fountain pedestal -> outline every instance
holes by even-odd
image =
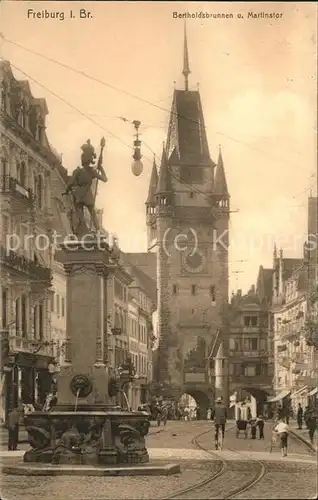
[[[68,366],[61,367],[58,383],[58,404],[68,406],[72,404],[75,408],[76,398],[76,377],[78,382],[81,376],[85,377],[88,382],[87,387],[81,391],[80,398],[81,403],[91,406],[97,404],[106,404],[108,399],[107,392],[108,379],[107,364],[107,277],[110,269],[109,264],[111,253],[109,246],[101,241],[88,241],[81,244],[70,242],[64,246],[58,255],[59,261],[63,263],[67,278],[67,331],[68,337],[66,359],[70,362]]]
[[[108,400],[107,341],[107,278],[115,264],[111,264],[111,250],[105,241],[72,241],[64,245],[58,255],[59,261],[63,263],[67,276],[67,325],[68,345],[66,355],[68,365],[62,366],[57,383],[57,397],[58,403],[50,412],[35,412],[24,418],[32,450],[24,455],[24,462],[47,462],[57,465],[89,465],[126,463],[143,463],[150,460],[145,445],[144,436],[148,433],[149,423],[145,415],[141,412],[118,411]]]

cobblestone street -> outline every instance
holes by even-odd
[[[181,464],[181,474],[165,477],[33,477],[2,475],[1,497],[5,500],[55,500],[59,499],[68,500],[147,499],[166,499],[176,495],[181,491],[200,483],[206,485],[179,496],[177,498],[205,499],[228,498],[228,494],[243,482],[249,480],[254,472],[253,467],[260,462],[265,466],[265,473],[260,482],[235,498],[312,498],[315,492],[316,476],[316,458],[314,453],[309,451],[301,441],[291,437],[288,457],[284,459],[280,458],[279,450],[274,449],[269,453],[270,431],[265,429],[265,441],[240,438],[236,439],[232,421],[228,425],[224,450],[215,453],[213,432],[198,436],[214,428],[210,422],[168,422],[167,426],[161,429],[152,428],[147,440],[148,450],[153,463],[163,461]],[[11,456],[2,459],[4,463],[22,463],[22,456],[15,458]],[[228,464],[227,469],[221,473],[222,459]],[[196,436],[199,449],[191,441]],[[211,481],[208,480],[219,471],[219,476]],[[159,433],[153,432],[160,429]]]

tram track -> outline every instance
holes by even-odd
[[[267,482],[266,477],[268,473],[272,472],[271,462],[248,458],[237,450],[226,449],[226,452],[234,453],[231,459],[222,456],[222,451],[214,451],[199,443],[199,440],[213,431],[212,428],[197,435],[192,439],[192,443],[195,448],[203,451],[211,456],[211,468],[214,471],[201,481],[167,496],[162,500],[178,499],[182,500],[219,499],[226,500],[245,497],[240,496],[250,490],[250,494],[260,488],[259,483],[264,482],[264,490],[266,491]],[[293,435],[291,439],[300,441],[297,436]],[[227,429],[227,432],[236,427],[233,426]]]
[[[210,476],[195,484],[178,491],[163,500],[178,499],[201,499],[218,498],[224,500],[228,500],[233,498],[237,495],[245,492],[260,482],[266,473],[266,467],[263,462],[257,460],[249,459],[238,463],[241,455],[236,451],[233,453],[237,454],[238,459],[234,461],[224,458],[220,452],[210,450],[199,444],[198,440],[205,435],[213,432],[213,428],[199,434],[192,439],[192,444],[197,448],[207,453],[213,457],[213,462],[218,462],[217,470],[213,472]],[[253,477],[250,476],[254,469]],[[234,426],[226,430],[230,431]]]

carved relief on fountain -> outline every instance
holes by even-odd
[[[135,413],[118,411],[108,412],[89,412],[60,412],[52,411],[47,413],[35,412],[25,417],[25,423],[29,438],[29,442],[33,449],[25,453],[24,462],[35,462],[50,463],[58,465],[65,464],[82,465],[128,463],[144,463],[150,461],[146,447],[145,436],[148,434],[150,423],[146,415],[140,412]]]

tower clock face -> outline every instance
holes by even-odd
[[[193,273],[197,273],[202,272],[204,268],[206,263],[206,259],[204,255],[204,254],[197,250],[196,250],[194,254],[191,252],[186,255],[185,254],[184,265],[185,269],[189,272]]]

